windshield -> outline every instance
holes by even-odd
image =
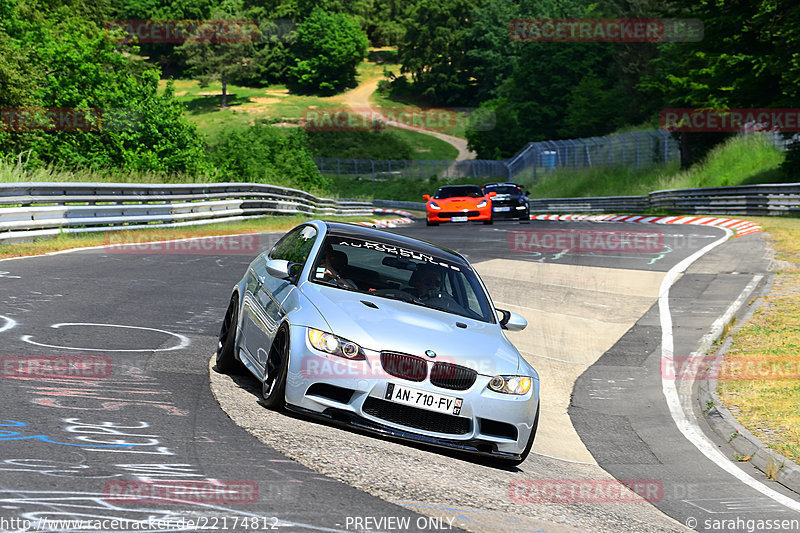
[[[494,317],[487,297],[475,273],[469,267],[411,248],[403,248],[383,242],[358,239],[346,236],[329,235],[326,239],[311,272],[310,281],[373,296],[403,301],[415,305],[437,309],[484,322],[494,322]]]
[[[484,195],[480,188],[476,186],[464,186],[462,187],[443,187],[436,191],[434,198],[437,199],[444,199],[458,197],[482,197]]]
[[[514,186],[493,186],[485,188],[485,192],[487,193],[491,192],[495,192],[499,194],[520,194],[520,190]]]

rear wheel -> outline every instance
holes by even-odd
[[[288,332],[285,328],[281,328],[278,332],[268,355],[265,374],[262,384],[262,391],[263,403],[266,407],[274,409],[280,409],[284,406],[285,402],[286,376],[287,377],[289,357],[289,336]]]
[[[238,298],[235,294],[231,299],[220,330],[217,349],[215,354],[217,371],[221,373],[230,373],[237,369],[238,365],[235,355],[235,349],[236,331],[238,324]]]

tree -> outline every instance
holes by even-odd
[[[178,49],[184,54],[193,74],[197,76],[202,87],[217,79],[222,84],[221,108],[227,108],[227,85],[232,78],[246,77],[254,72],[256,52],[254,44],[259,38],[258,30],[255,26],[239,17],[220,11],[215,11],[212,20],[199,25],[194,33]]]
[[[401,72],[410,74],[419,94],[434,103],[451,105],[471,101],[472,86],[471,71],[468,67],[469,59],[467,54],[468,34],[472,22],[470,15],[480,0],[419,0],[409,6],[406,16],[406,31],[404,39],[397,51],[402,65]]]
[[[355,86],[356,67],[366,55],[368,40],[365,33],[347,15],[336,13],[329,13],[318,7],[313,9],[309,17],[300,24],[297,30],[297,38],[291,48],[296,64],[288,69],[289,87],[297,92],[308,93],[332,94],[345,88]]]
[[[608,87],[608,80],[603,79],[593,72],[589,72],[570,92],[561,127],[558,132],[560,137],[567,138],[589,137],[608,134],[627,123],[626,118],[621,112],[622,108],[618,104],[622,99],[621,93],[613,87]]]
[[[519,17],[519,9],[517,0],[486,0],[479,7],[475,8],[470,18],[472,23],[466,31],[466,60],[465,67],[475,82],[473,100],[480,102],[497,96],[497,90],[503,81],[511,75],[515,61],[518,57],[521,49],[526,44],[512,41],[509,36],[509,21]]]
[[[652,62],[652,73],[642,78],[639,89],[649,100],[667,108],[713,108],[717,109],[773,107],[793,107],[800,96],[800,32],[800,5],[791,0],[759,0],[755,2],[740,0],[680,0],[674,4],[675,11],[685,17],[700,18],[704,23],[704,35],[702,41],[665,43],[659,47],[659,55]],[[701,133],[683,133],[682,138],[682,166],[688,166],[702,159],[713,146],[725,139],[725,135]]]
[[[0,149],[8,153],[29,152],[31,162],[54,162],[67,167],[111,167],[152,171],[198,173],[207,170],[203,143],[195,128],[185,121],[182,106],[175,100],[170,87],[159,94],[159,77],[154,68],[131,56],[137,50],[121,43],[91,21],[77,17],[63,17],[40,12],[37,16],[23,18],[15,9],[3,23],[14,30],[0,39],[0,75],[8,80],[10,90],[0,91],[0,100],[13,106],[26,108],[24,112],[30,116],[52,109],[71,120],[86,120],[79,128],[70,124],[46,123],[23,132],[7,131],[0,139]]]

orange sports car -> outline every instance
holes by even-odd
[[[481,221],[485,224],[493,224],[492,207],[492,197],[497,194],[491,191],[485,195],[480,187],[476,185],[455,185],[440,187],[433,196],[423,195],[423,199],[426,200],[427,225],[434,226],[442,222],[456,222]]]

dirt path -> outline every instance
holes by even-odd
[[[381,114],[379,110],[372,107],[369,98],[377,89],[379,80],[375,79],[361,84],[357,87],[341,95],[341,99],[342,103],[358,112],[374,116],[374,114]],[[386,121],[386,124],[402,129],[414,131],[435,137],[444,141],[455,147],[458,151],[457,160],[475,159],[476,155],[475,152],[468,150],[466,140],[457,137],[434,131],[424,129],[393,121]]]

